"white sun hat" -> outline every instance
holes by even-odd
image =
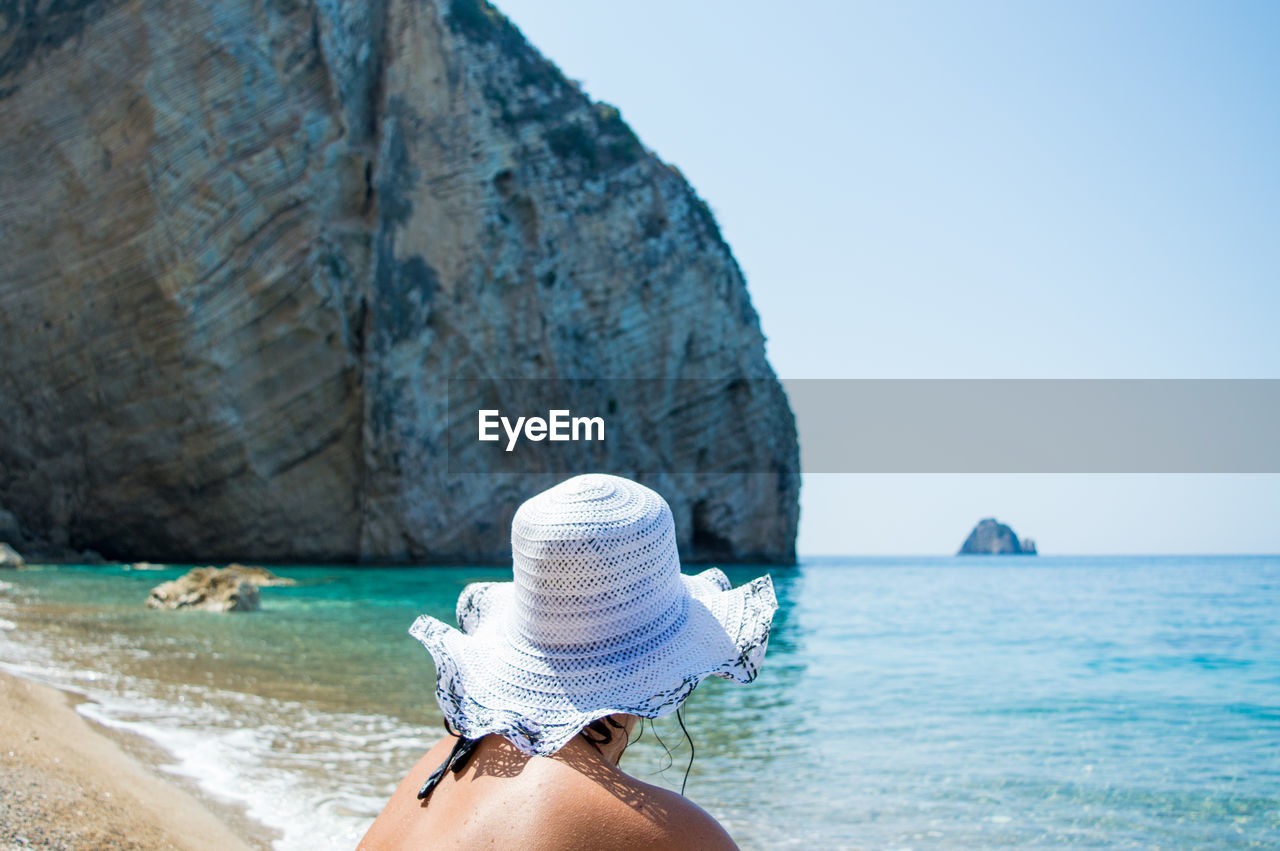
[[[594,474],[574,477],[524,502],[512,522],[513,582],[474,583],[463,589],[457,604],[458,630],[431,616],[420,616],[408,631],[428,649],[437,667],[437,698],[448,724],[467,739],[500,733],[528,755],[555,753],[591,721],[620,712],[654,719],[674,712],[702,679],[713,675],[747,684],[755,678],[765,655],[776,599],[768,574],[733,590],[723,571],[713,568],[692,576],[681,574],[672,514],[665,500],[652,490],[622,477]]]

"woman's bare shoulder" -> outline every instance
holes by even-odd
[[[636,826],[637,832],[644,831],[649,834],[642,840],[636,843],[636,848],[658,848],[737,849],[736,845],[725,829],[712,816],[691,800],[668,790],[650,786],[647,795],[660,815],[657,819],[638,813],[642,823]]]
[[[495,842],[500,846],[533,849],[604,847],[615,849],[733,849],[737,846],[714,818],[683,796],[637,779],[575,745],[551,758],[529,758],[501,740],[485,743],[460,776],[448,772],[425,806],[415,796],[421,781],[447,758],[455,740],[448,737],[430,750],[407,776],[361,843],[362,850],[422,847],[424,843],[440,847],[468,847]]]
[[[736,849],[736,845],[721,825],[708,813],[692,801],[674,792],[639,780],[618,770],[600,771],[594,776],[578,775],[578,780],[556,784],[548,810],[561,825],[590,825],[590,835],[581,837],[598,847],[629,849]]]

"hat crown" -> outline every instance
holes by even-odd
[[[509,626],[511,640],[551,653],[605,654],[661,638],[682,623],[687,596],[682,585],[673,518],[668,504],[658,493],[631,480],[600,474],[576,476],[524,502],[511,523],[515,604]]]
[[[747,684],[756,677],[765,652],[776,601],[768,575],[734,589],[722,571],[712,568],[692,577],[681,574],[671,509],[658,494],[631,481],[603,475],[578,476],[525,502],[512,522],[514,582],[471,582],[458,598],[458,630],[430,615],[419,616],[409,630],[431,654],[437,674],[436,695],[445,718],[462,735],[474,740],[493,732],[504,736],[524,753],[545,755],[557,752],[591,721],[620,711],[652,719],[673,713],[704,678],[715,675]]]

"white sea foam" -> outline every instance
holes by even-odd
[[[391,791],[368,780],[385,772],[371,769],[413,760],[426,745],[412,728],[388,716],[320,712],[304,704],[188,685],[172,686],[173,700],[153,696],[154,684],[114,674],[68,668],[55,664],[49,649],[0,637],[0,666],[10,672],[79,694],[89,699],[76,708],[82,715],[102,725],[136,734],[159,746],[173,761],[162,769],[190,779],[213,798],[243,806],[248,817],[280,833],[273,846],[280,851],[299,849],[349,849],[355,846]]]
[[[409,729],[389,718],[317,713],[305,707],[241,694],[238,699],[253,706],[249,717],[283,719],[243,727],[242,719],[206,703],[189,700],[180,705],[153,699],[94,694],[94,702],[80,705],[81,713],[104,725],[133,732],[161,746],[176,761],[165,769],[190,779],[217,798],[244,805],[249,817],[283,834],[273,845],[280,850],[354,847],[386,798],[368,793],[373,790],[354,788],[350,792],[333,790],[332,778],[346,776],[359,779],[369,774],[361,769],[381,752],[398,749],[420,752],[423,744]],[[371,727],[369,734],[355,734],[345,731]],[[216,696],[223,702],[230,696],[223,691]]]

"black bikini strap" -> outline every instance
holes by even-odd
[[[449,756],[429,777],[417,794],[418,799],[423,800],[427,798],[438,784],[448,770],[459,773],[464,769],[467,762],[479,743],[481,739],[470,739],[460,736],[455,743]]]

